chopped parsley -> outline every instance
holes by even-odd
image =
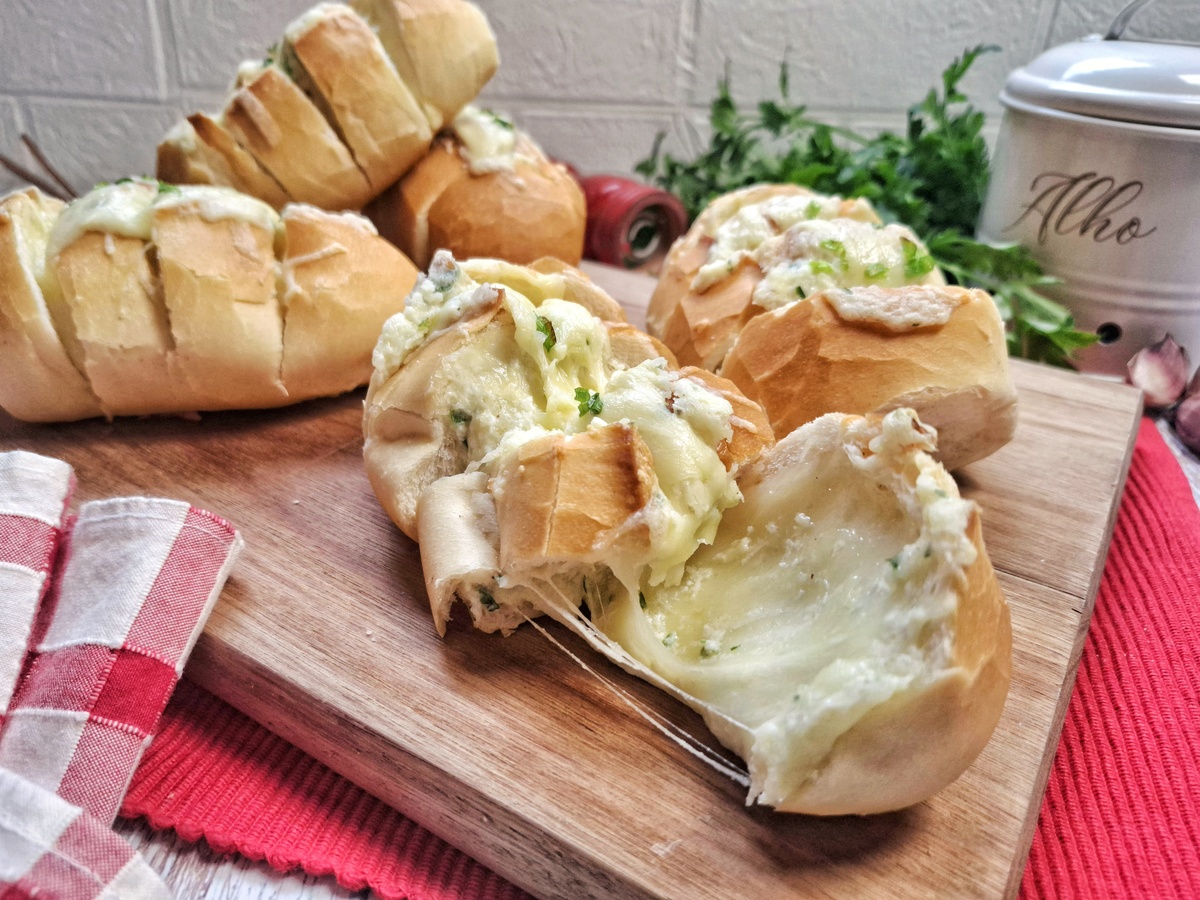
[[[914,242],[904,239],[902,243],[905,260],[905,276],[912,279],[919,278],[932,271],[935,266],[935,262],[932,257]]]
[[[501,608],[495,600],[492,594],[485,588],[480,587],[479,592],[480,602],[488,612],[496,612]]]
[[[890,269],[888,264],[881,262],[877,262],[866,267],[864,274],[867,279],[874,280],[882,278],[886,276]]]
[[[647,607],[647,601],[643,592],[639,591],[639,596],[638,594],[640,608],[644,611]]]
[[[600,415],[603,410],[603,403],[598,392],[589,391],[581,386],[574,391],[574,397],[578,404],[580,417],[589,414]]]
[[[548,353],[556,344],[556,335],[552,323],[547,319],[540,315],[536,315],[536,330],[545,337],[543,344],[543,349]]]
[[[178,186],[161,181],[157,181],[157,192],[159,195],[168,194],[178,194],[182,192]]]
[[[805,209],[805,217],[808,219],[813,219],[819,217],[822,211],[822,206],[820,202],[816,200],[811,200]]]
[[[815,260],[810,263],[810,269],[812,273],[818,275],[822,274],[829,275],[835,275],[835,270],[831,264],[822,260]]]
[[[797,285],[795,290],[798,297],[803,299],[807,296],[803,286]]]
[[[842,271],[846,271],[848,267],[847,256],[847,252],[843,242],[833,239],[827,239],[820,242],[820,247],[835,256],[838,260]]]

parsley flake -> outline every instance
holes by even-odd
[[[501,608],[495,600],[492,594],[485,588],[479,588],[479,598],[481,603],[488,612],[496,612]]]
[[[545,337],[543,344],[543,349],[548,353],[556,344],[556,335],[552,323],[547,319],[540,315],[536,315],[536,330]]]
[[[902,240],[905,262],[905,277],[912,279],[919,278],[932,271],[935,266],[935,262],[931,256],[912,241]]]
[[[574,393],[574,398],[577,402],[580,416],[589,414],[600,415],[603,410],[603,402],[598,392],[589,391],[582,387],[578,387]]]
[[[866,267],[864,274],[867,279],[872,280],[876,280],[885,277],[890,270],[890,266],[882,262],[877,262]]]

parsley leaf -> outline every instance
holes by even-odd
[[[550,321],[541,315],[536,315],[536,330],[545,337],[543,344],[543,349],[548,353],[556,345],[556,337],[553,325]]]
[[[712,135],[708,149],[690,161],[661,152],[665,133],[658,136],[649,155],[635,171],[679,197],[693,218],[718,195],[756,183],[793,183],[827,194],[868,199],[886,222],[904,222],[920,236],[930,252],[906,257],[905,276],[917,279],[937,265],[959,284],[984,288],[992,293],[1007,327],[1009,348],[1012,355],[1068,366],[1073,350],[1095,343],[1097,335],[1077,330],[1070,314],[1040,291],[1051,283],[1025,249],[1014,245],[991,246],[973,239],[989,176],[988,150],[982,134],[984,117],[958,88],[978,56],[999,48],[980,45],[966,51],[943,71],[940,84],[908,109],[903,132],[885,131],[870,137],[808,117],[807,106],[789,101],[787,64],[780,68],[779,101],[762,101],[753,113],[740,112],[733,100],[727,76],[720,81],[709,114]],[[806,210],[807,217],[819,215],[821,206],[814,201]],[[876,269],[870,279],[884,276]]]
[[[598,392],[589,391],[582,387],[578,387],[574,393],[574,399],[577,400],[580,417],[591,413],[595,415],[600,415],[603,410],[603,403]]]

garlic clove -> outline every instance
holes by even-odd
[[[1175,412],[1174,423],[1175,432],[1180,439],[1191,451],[1200,455],[1200,390],[1193,389],[1178,406]],[[1194,385],[1200,386],[1200,377],[1193,381]]]
[[[1137,352],[1127,363],[1127,382],[1143,391],[1146,407],[1153,409],[1163,409],[1171,406],[1182,396],[1186,388],[1190,366],[1186,350],[1176,343],[1171,335],[1167,334],[1162,340]]]

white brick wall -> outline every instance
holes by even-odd
[[[1049,46],[1104,28],[1125,0],[722,0],[479,0],[499,37],[502,69],[483,95],[487,103],[512,113],[548,150],[586,172],[628,172],[649,150],[658,131],[668,130],[674,150],[696,149],[704,136],[707,105],[727,65],[738,100],[750,103],[775,94],[779,62],[789,60],[793,98],[834,121],[866,129],[899,126],[905,109],[935,83],[943,67],[965,47],[978,43],[999,43],[1003,52],[982,58],[966,86],[973,99],[991,114],[990,131],[998,124],[996,95],[1007,72]],[[313,0],[3,0],[0,4],[0,151],[21,156],[18,135],[28,130],[77,186],[152,169],[155,145],[168,125],[185,111],[215,108],[241,59],[260,55]],[[1130,35],[1200,42],[1200,6],[1192,0],[1163,0],[1140,14]],[[15,181],[0,173],[0,191]]]

